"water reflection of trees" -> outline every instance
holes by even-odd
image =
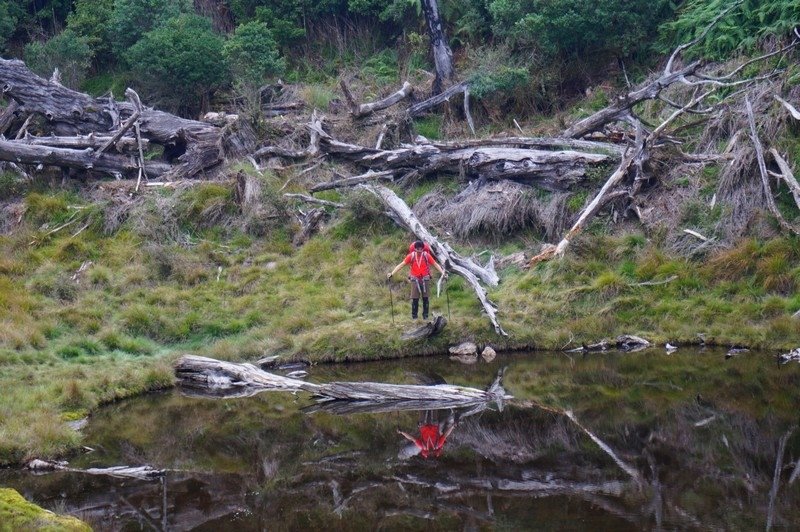
[[[158,402],[121,406],[96,424],[104,422],[102,456],[113,463],[146,463],[177,470],[169,473],[164,484],[89,478],[61,473],[13,480],[26,495],[48,506],[63,498],[66,511],[87,517],[101,529],[122,528],[121,522],[137,523],[143,528],[237,527],[242,530],[272,528],[417,528],[434,521],[436,528],[531,526],[539,522],[573,519],[617,530],[657,527],[688,529],[764,527],[779,441],[789,427],[769,416],[757,419],[747,413],[694,401],[672,407],[644,426],[632,420],[599,430],[598,435],[640,474],[639,482],[623,471],[575,423],[556,411],[510,405],[500,412],[488,407],[462,417],[448,440],[446,452],[437,460],[399,460],[397,426],[414,427],[418,414],[383,408],[382,413],[319,411],[301,414],[291,398],[270,397],[235,406],[214,401],[192,402],[167,397]],[[800,450],[800,432],[787,439],[785,463],[777,496],[775,526],[787,526],[798,519],[798,489],[786,485]],[[124,426],[132,419],[141,420],[134,432]],[[597,422],[581,420],[592,428]]]

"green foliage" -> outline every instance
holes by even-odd
[[[34,42],[25,46],[25,59],[28,66],[35,72],[44,77],[49,77],[57,67],[60,71],[62,84],[71,88],[77,88],[85,77],[91,63],[92,51],[86,38],[79,35],[70,28],[44,42]]]
[[[212,89],[219,87],[224,81],[226,71],[223,53],[223,40],[211,30],[210,20],[194,15],[182,15],[170,20],[165,24],[146,34],[127,51],[126,57],[134,72],[144,85],[165,105],[196,112],[199,108],[200,103]]]
[[[508,38],[519,44],[533,44],[551,55],[586,57],[591,54],[608,53],[618,56],[628,56],[644,49],[657,28],[658,24],[672,13],[672,4],[667,0],[608,0],[601,2],[594,0],[491,0],[488,9],[493,18],[493,29],[496,34]]]
[[[114,0],[76,0],[73,11],[68,16],[67,20],[68,28],[85,39],[92,52],[94,58],[103,62],[111,61],[111,32],[109,31],[114,7]]]
[[[385,49],[380,52],[370,57],[363,63],[362,74],[365,78],[374,80],[383,85],[389,84],[395,82],[398,77],[398,72],[397,53],[389,49]]]
[[[17,28],[17,24],[19,19],[19,6],[17,2],[12,2],[8,0],[0,0],[0,53],[4,50],[7,40],[13,35]]]
[[[116,57],[130,59],[126,52],[147,33],[165,24],[170,20],[180,15],[193,12],[191,3],[187,0],[114,0],[114,6],[109,23],[109,31],[112,48]]]
[[[800,3],[795,0],[743,0],[716,23],[703,40],[686,52],[689,57],[704,57],[721,61],[735,51],[753,51],[761,40],[769,36],[785,37],[789,38],[791,30],[800,22]],[[660,47],[662,52],[667,52],[679,44],[688,42],[699,36],[704,29],[720,14],[734,3],[729,0],[690,0],[683,5],[677,19],[664,24],[661,29]]]
[[[235,33],[224,45],[224,51],[231,71],[240,82],[250,86],[262,85],[266,80],[281,75],[285,67],[285,60],[279,55],[276,42],[270,30],[264,23],[253,21],[241,25],[236,28]]]
[[[432,115],[420,118],[414,120],[414,126],[417,133],[430,140],[437,140],[441,138],[441,128],[443,120],[440,115]]]
[[[0,523],[2,523],[2,530],[40,530],[44,531],[53,530],[58,530],[66,532],[91,532],[91,527],[74,517],[66,516],[60,516],[50,511],[44,509],[24,499],[17,491],[7,488],[0,488]]]
[[[25,190],[26,186],[24,182],[19,177],[9,172],[0,172],[0,201],[9,199],[19,195]]]

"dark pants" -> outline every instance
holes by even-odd
[[[418,319],[419,299],[422,295],[423,303],[422,319],[427,319],[429,314],[429,285],[430,276],[426,276],[421,278],[409,277],[411,285],[411,309],[412,319]]]

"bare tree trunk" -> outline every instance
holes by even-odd
[[[452,60],[452,52],[448,44],[447,38],[444,32],[442,22],[439,11],[437,0],[421,0],[422,7],[428,27],[431,46],[436,71],[436,75],[433,87],[433,94],[437,94],[443,90],[454,78],[454,72]]]

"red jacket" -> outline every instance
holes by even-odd
[[[424,277],[430,275],[430,265],[436,265],[435,261],[429,253],[424,251],[420,252],[415,251],[408,254],[404,260],[404,264],[410,264],[410,275],[413,277]]]

